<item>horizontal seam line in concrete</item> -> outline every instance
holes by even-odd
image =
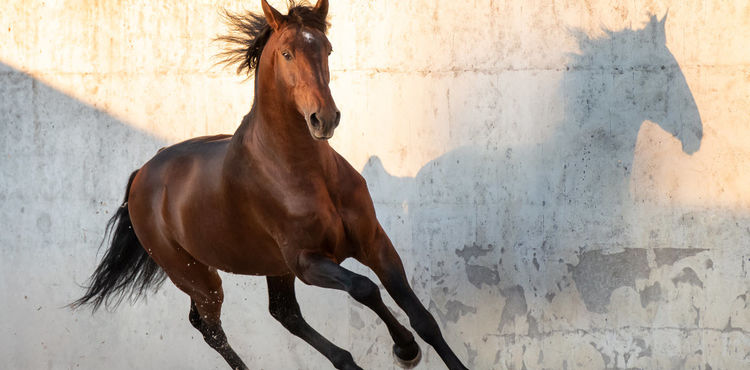
[[[648,72],[660,70],[663,65],[633,66],[610,65],[581,67],[573,65],[555,68],[461,68],[426,70],[422,69],[411,70],[392,68],[380,68],[330,69],[334,73],[379,73],[402,74],[420,74],[424,75],[431,74],[470,73],[489,74],[498,74],[510,72],[607,72],[615,73],[635,72]],[[0,75],[17,74],[21,73],[39,75],[69,75],[98,76],[123,75],[127,76],[138,75],[150,76],[157,75],[198,75],[234,77],[238,75],[230,73],[192,70],[188,71],[174,70],[161,70],[144,72],[138,71],[87,72],[73,71],[34,70],[21,69],[10,71],[1,71]],[[711,70],[728,69],[750,69],[750,64],[716,65],[686,65],[682,66],[671,64],[673,65],[664,65],[665,68],[682,70],[696,68]]]
[[[526,337],[531,338],[547,336],[554,334],[588,334],[592,333],[597,334],[608,334],[615,331],[626,330],[655,331],[663,330],[666,331],[693,332],[700,332],[704,331],[728,334],[737,332],[750,337],[750,332],[747,331],[741,328],[734,327],[721,329],[715,328],[703,328],[697,327],[691,328],[669,327],[654,327],[632,326],[621,326],[623,327],[611,328],[574,329],[573,330],[565,329],[548,331],[533,335],[515,334],[487,334],[487,336],[505,338],[522,338]]]

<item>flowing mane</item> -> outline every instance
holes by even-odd
[[[229,33],[218,37],[214,40],[225,44],[224,51],[216,56],[222,59],[218,62],[227,66],[238,64],[236,73],[250,75],[257,67],[263,50],[273,30],[262,13],[258,14],[252,12],[236,13],[225,10],[221,13],[229,29]],[[285,18],[288,23],[310,27],[326,33],[329,24],[327,20],[305,3],[294,0],[289,0],[288,5],[289,11]]]

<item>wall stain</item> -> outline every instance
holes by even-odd
[[[512,324],[516,317],[526,315],[528,308],[524,293],[524,289],[520,285],[516,285],[501,290],[501,295],[506,298],[505,305],[502,311],[498,331],[502,331],[507,324]]]
[[[486,255],[494,249],[493,244],[488,244],[486,249],[477,244],[475,243],[470,246],[466,244],[463,249],[456,249],[455,254],[460,257],[467,263],[468,263],[471,258],[481,257]]]
[[[467,278],[471,284],[480,289],[483,284],[490,286],[496,286],[500,281],[499,272],[497,271],[497,267],[489,268],[484,266],[468,264],[467,263],[466,268]]]
[[[605,368],[609,368],[609,365],[611,361],[611,357],[604,353],[604,349],[597,346],[595,342],[589,342],[590,345],[598,352],[599,352],[605,365]]]
[[[542,334],[539,329],[538,322],[534,316],[529,313],[527,314],[528,330],[527,335],[532,338],[541,338]]]
[[[468,357],[467,364],[469,366],[471,366],[475,364],[476,357],[478,356],[478,351],[472,347],[470,343],[464,343],[467,353],[467,359]]]
[[[641,338],[635,338],[634,340],[634,344],[638,347],[640,348],[640,352],[637,354],[638,358],[644,357],[648,357],[652,356],[652,349],[650,345],[647,346],[645,340]]]
[[[453,322],[453,323],[457,322],[459,318],[466,315],[470,313],[475,314],[478,310],[474,307],[466,305],[459,301],[455,300],[449,300],[446,304],[446,312],[445,316],[447,320]]]
[[[672,279],[673,284],[676,286],[680,283],[686,283],[691,285],[700,287],[701,289],[704,287],[702,282],[694,270],[686,266],[679,274]]]
[[[650,303],[656,302],[660,300],[661,296],[661,287],[659,282],[655,282],[654,284],[646,287],[639,292],[642,307],[644,308]]]
[[[679,260],[689,257],[708,250],[709,249],[693,248],[659,248],[653,250],[655,255],[655,260],[658,268],[664,265],[672,265]]]
[[[349,325],[354,328],[358,330],[364,329],[365,325],[364,321],[360,317],[358,312],[352,309],[350,309],[350,316]]]
[[[605,313],[612,293],[617,288],[627,286],[634,288],[636,278],[647,279],[650,271],[648,265],[646,249],[626,249],[622,253],[604,254],[598,250],[581,253],[578,265],[568,265],[568,269],[572,272],[574,281],[587,309],[592,312]]]
[[[462,317],[468,314],[476,314],[477,310],[475,307],[466,305],[459,301],[455,300],[450,300],[445,303],[445,312],[438,307],[434,300],[431,300],[429,306],[430,311],[436,312],[438,317],[443,325],[444,325],[448,322],[456,323]]]

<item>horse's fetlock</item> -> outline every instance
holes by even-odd
[[[338,369],[349,369],[358,368],[356,364],[353,359],[351,353],[342,350],[341,352],[334,354],[330,360],[334,366]]]

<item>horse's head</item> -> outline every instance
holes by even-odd
[[[611,86],[610,90],[585,90],[588,94],[586,98],[603,105],[610,114],[616,118],[622,129],[636,134],[643,121],[647,120],[658,124],[661,128],[680,140],[684,153],[692,154],[699,149],[702,138],[702,123],[695,101],[677,60],[667,47],[665,27],[667,16],[659,19],[653,14],[646,25],[640,29],[627,29],[619,31],[605,30],[606,36],[592,38],[580,31],[576,32],[581,53],[573,56],[576,67],[590,68],[611,73],[612,83],[605,86]]]
[[[331,45],[326,36],[326,18],[328,10],[328,0],[319,0],[314,7],[296,6],[290,9],[289,14],[285,16],[269,5],[266,0],[262,0],[262,7],[266,20],[272,31],[262,52],[259,62],[261,69],[269,67],[273,72],[270,78],[275,79],[275,86],[284,97],[291,101],[298,112],[304,117],[309,131],[313,138],[323,140],[331,138],[335,128],[339,125],[340,113],[333,99],[328,85],[330,80],[328,57],[332,50]]]
[[[231,33],[216,39],[226,43],[226,49],[219,55],[227,65],[238,64],[238,74],[255,72],[256,84],[256,100],[261,96],[271,97],[263,103],[273,111],[278,112],[296,111],[306,121],[309,132],[314,139],[323,140],[331,138],[340,120],[340,113],[333,99],[328,85],[330,79],[328,63],[328,57],[332,50],[331,45],[326,36],[328,5],[328,0],[319,0],[314,7],[300,5],[290,2],[290,8],[287,15],[283,15],[268,4],[267,0],[261,0],[263,15],[253,13],[239,14],[225,12],[226,21],[231,27]]]
[[[651,61],[648,73],[641,79],[636,87],[639,91],[635,95],[643,98],[639,105],[645,119],[658,124],[662,128],[681,141],[683,151],[688,154],[696,152],[700,147],[703,133],[701,118],[696,104],[685,77],[677,61],[666,45],[666,36],[665,29],[666,15],[660,20],[652,15],[646,27],[640,31],[642,44],[647,46],[642,52],[642,63],[636,63],[647,67]]]

